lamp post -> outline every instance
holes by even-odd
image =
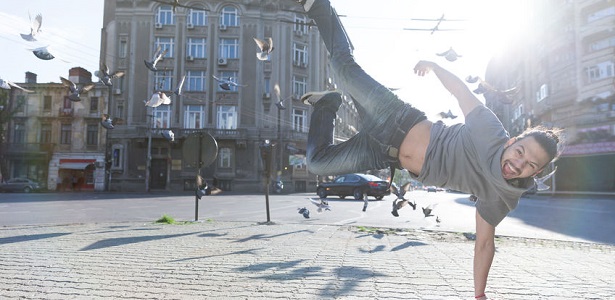
[[[150,118],[148,122],[148,138],[147,153],[146,160],[145,181],[145,191],[148,192],[150,191],[150,187],[151,167],[151,159],[152,137],[152,127],[154,115],[152,111],[152,114],[146,115]]]
[[[271,140],[266,139],[259,145],[261,157],[263,162],[264,167],[265,187],[266,210],[267,218],[267,223],[271,222],[270,221],[269,196],[269,190],[270,184],[272,156],[274,145],[269,141]]]

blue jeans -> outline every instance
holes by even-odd
[[[355,62],[349,40],[335,11],[331,6],[329,0],[316,0],[307,15],[316,22],[320,34],[330,54],[331,64],[336,76],[337,83],[351,97],[358,109],[361,119],[360,132],[348,140],[339,144],[334,144],[333,137],[336,113],[342,101],[340,94],[335,93],[329,94],[315,104],[311,119],[306,152],[308,168],[312,173],[319,175],[334,175],[386,168],[392,165],[399,167],[397,152],[408,130],[417,123],[426,119],[425,114],[399,99],[395,94],[372,78]]]

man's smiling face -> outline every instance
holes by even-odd
[[[512,139],[508,141],[501,159],[501,167],[502,175],[504,179],[526,178],[534,176],[538,174],[550,160],[549,156],[543,147],[536,141],[534,137],[526,137],[521,139]]]

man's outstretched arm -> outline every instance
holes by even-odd
[[[483,105],[478,98],[474,95],[460,78],[433,62],[429,61],[419,61],[414,68],[415,73],[420,76],[424,76],[431,71],[433,71],[443,85],[458,101],[464,116],[467,116],[472,110],[478,106]]]
[[[476,210],[476,236],[474,252],[473,271],[475,296],[483,296],[478,298],[479,300],[486,299],[485,292],[488,275],[494,257],[495,249],[494,239],[495,233],[495,227],[483,219]]]

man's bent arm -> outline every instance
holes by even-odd
[[[486,287],[488,275],[494,257],[495,249],[494,239],[495,233],[495,227],[483,219],[480,215],[477,209],[475,218],[476,220],[476,236],[474,252],[473,271],[475,296],[484,295]],[[486,299],[486,297],[478,298],[479,299]]]
[[[483,105],[481,101],[473,94],[462,80],[452,73],[433,62],[427,61],[419,61],[414,69],[415,73],[420,76],[425,76],[429,71],[433,71],[443,85],[458,101],[464,116],[467,116],[475,107]]]

